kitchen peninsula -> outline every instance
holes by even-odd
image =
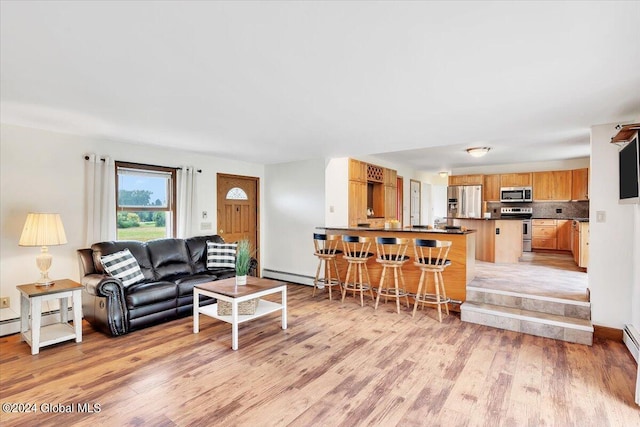
[[[480,261],[495,263],[518,263],[523,253],[523,221],[516,219],[453,219],[454,226],[463,226],[469,229],[473,229],[477,231],[476,242],[476,259]]]
[[[427,229],[422,227],[398,229],[355,227],[317,227],[325,230],[328,235],[351,235],[376,238],[377,237],[394,237],[410,239],[407,255],[412,258],[402,267],[405,280],[405,286],[408,292],[415,294],[420,276],[420,269],[414,265],[414,250],[412,239],[416,238],[423,239],[445,240],[453,242],[448,257],[452,264],[443,273],[447,294],[452,300],[464,302],[466,298],[466,286],[475,278],[476,236],[475,231]],[[373,286],[378,287],[382,268],[373,256],[367,263],[368,269]],[[346,274],[346,262],[338,256],[338,266],[340,277],[344,278]],[[369,252],[375,253],[375,239]],[[459,309],[455,305],[452,309]]]

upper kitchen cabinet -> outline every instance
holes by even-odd
[[[588,186],[589,168],[583,168],[579,169],[572,170],[572,183],[571,200],[588,200]]]
[[[349,159],[349,181],[367,182],[367,164],[363,162],[353,159]]]
[[[483,201],[487,201],[496,202],[500,201],[500,179],[501,175],[497,174],[491,175],[484,175],[483,182]]]
[[[397,187],[397,171],[390,169],[385,169],[384,172],[384,185],[386,186]]]
[[[572,170],[566,170],[564,171],[557,171],[535,172],[532,175],[533,201],[567,201],[572,199]]]
[[[500,187],[527,187],[532,185],[532,173],[512,173],[508,174],[500,174]]]
[[[475,175],[463,175],[449,176],[448,186],[461,185],[483,185],[483,175],[479,174]]]
[[[349,226],[355,227],[359,224],[368,224],[372,227],[383,226],[385,219],[396,219],[397,171],[349,158],[349,189],[348,212]]]

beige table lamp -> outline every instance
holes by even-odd
[[[48,286],[54,283],[49,277],[48,272],[52,263],[52,256],[48,251],[48,246],[67,244],[67,241],[63,225],[59,214],[53,213],[29,213],[26,220],[19,242],[19,246],[41,246],[41,252],[36,259],[37,265],[41,272],[40,278],[36,281],[36,285],[43,286]]]

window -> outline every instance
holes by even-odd
[[[248,200],[248,196],[244,190],[238,187],[232,187],[228,192],[226,196],[227,201],[228,200]]]
[[[116,184],[117,200],[116,204],[117,230],[117,240],[131,240],[146,241],[158,238],[171,237],[175,235],[176,201],[176,171],[172,168],[121,162],[116,162]]]

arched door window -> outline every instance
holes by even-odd
[[[232,187],[228,192],[226,196],[227,201],[228,200],[248,200],[248,196],[244,190],[238,187]]]

